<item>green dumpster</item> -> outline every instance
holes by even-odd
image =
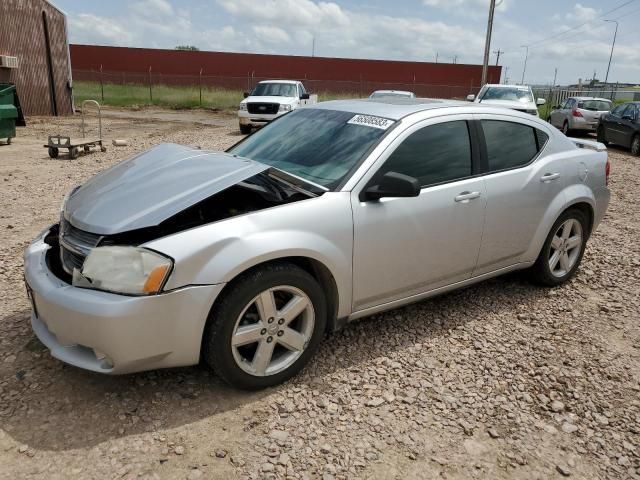
[[[16,121],[18,117],[18,110],[14,102],[15,94],[15,85],[0,84],[0,139],[6,139],[7,143],[11,143],[11,139],[16,136]]]

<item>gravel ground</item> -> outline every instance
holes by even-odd
[[[71,478],[282,478],[547,479],[551,478],[640,479],[640,215],[636,193],[640,180],[640,160],[619,149],[609,149],[612,162],[612,203],[603,224],[590,241],[579,273],[570,284],[553,290],[534,288],[520,275],[506,276],[448,295],[363,320],[328,338],[304,373],[282,386],[258,393],[237,392],[225,386],[203,367],[150,372],[120,377],[101,376],[66,366],[51,358],[31,332],[28,321],[29,309],[22,281],[22,252],[32,237],[56,219],[61,198],[72,187],[128,155],[166,140],[220,150],[240,139],[234,117],[202,113],[181,115],[179,123],[171,112],[108,112],[105,124],[106,138],[128,138],[130,146],[70,159],[50,160],[41,145],[49,133],[77,131],[78,119],[33,119],[11,146],[0,146],[0,435],[0,478],[66,479]]]

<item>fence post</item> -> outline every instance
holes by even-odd
[[[201,67],[199,74],[199,105],[202,106],[202,74],[203,70]]]
[[[100,77],[101,95],[101,102],[104,103],[104,95],[103,76],[103,67],[101,63],[100,68]]]
[[[152,68],[153,67],[149,66],[148,77],[149,87],[150,101],[151,105],[153,102],[152,91],[152,87],[151,74]]]

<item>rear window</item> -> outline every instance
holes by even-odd
[[[578,102],[578,108],[593,111],[609,111],[611,108],[611,102],[603,100],[586,100]]]
[[[532,161],[548,140],[548,135],[530,126],[514,122],[491,120],[482,120],[481,123],[485,138],[487,152],[489,172],[493,172],[521,167]]]

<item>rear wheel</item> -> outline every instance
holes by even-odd
[[[235,281],[211,311],[203,339],[203,357],[207,364],[226,381],[236,387],[246,389],[258,389],[281,383],[299,372],[317,350],[326,326],[326,305],[323,290],[311,275],[293,264],[283,263],[267,266],[246,274]]]
[[[69,156],[71,159],[75,159],[78,158],[79,154],[79,148],[77,147],[73,147],[69,149]]]
[[[587,228],[587,220],[584,214],[580,210],[571,209],[562,214],[554,224],[533,267],[530,271],[532,280],[539,284],[546,286],[556,286],[566,282],[575,274],[584,253],[588,233]]]
[[[633,138],[632,140],[631,147],[631,154],[635,156],[640,156],[640,134],[636,134]]]
[[[48,147],[48,155],[53,159],[57,158],[59,154],[59,149],[55,147]]]
[[[562,127],[562,131],[566,136],[570,136],[571,132],[571,131],[569,128],[569,126],[568,121],[565,121]]]
[[[606,139],[606,134],[605,130],[603,126],[599,126],[597,130],[597,141],[604,144],[604,145],[608,145],[609,142]]]
[[[251,132],[251,125],[246,125],[240,124],[239,127],[241,134],[250,134]]]

